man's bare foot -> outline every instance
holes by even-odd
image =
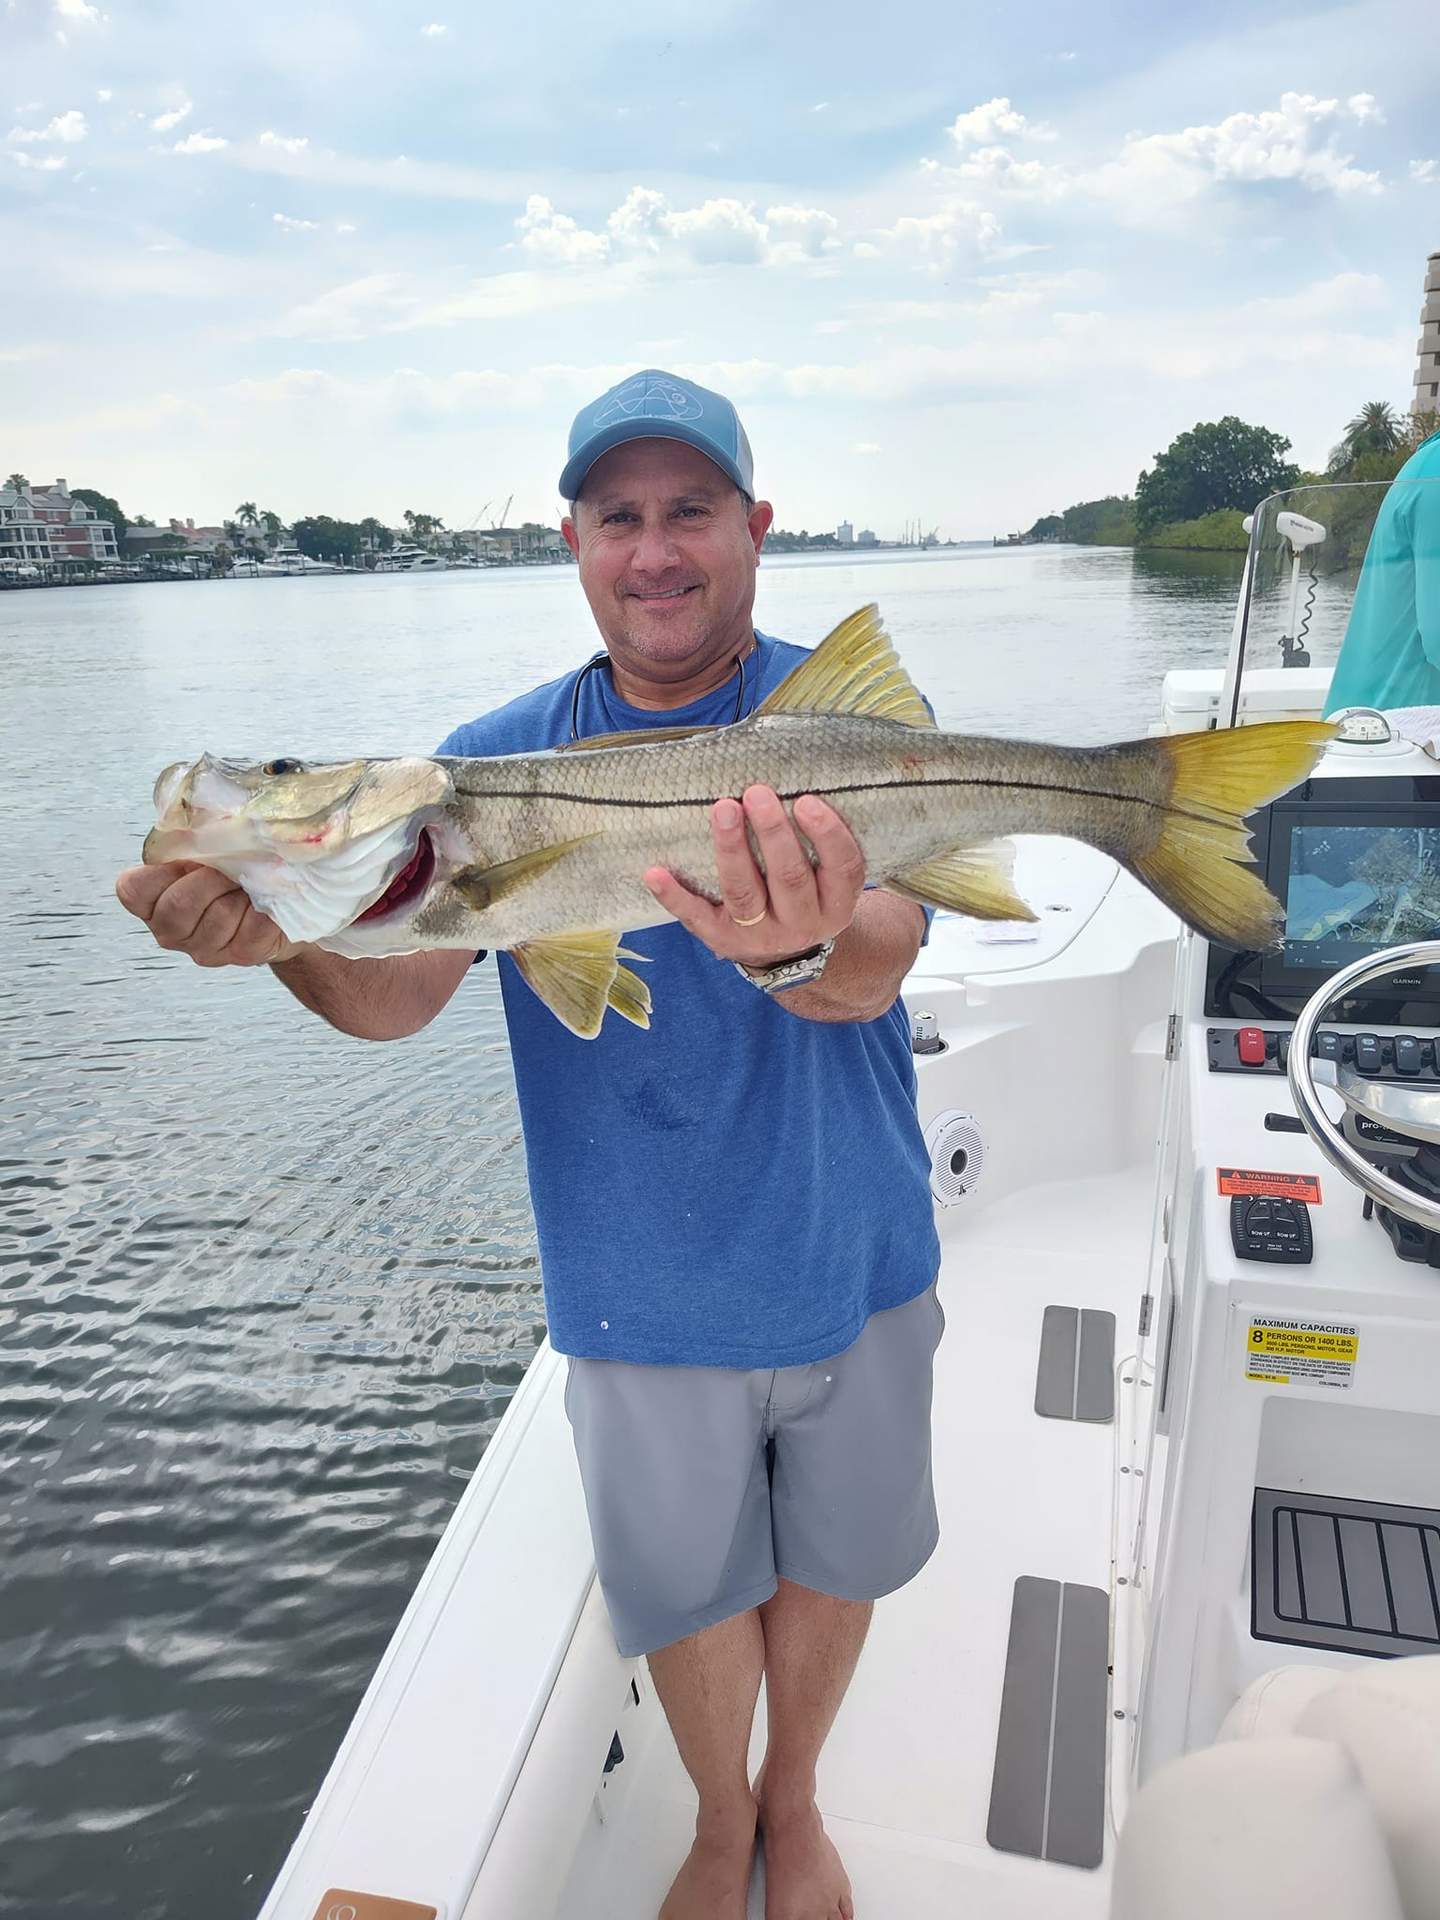
[[[745,1920],[756,1839],[755,1813],[753,1803],[747,1814],[743,1808],[733,1816],[720,1820],[697,1819],[697,1837],[660,1910],[659,1920]]]
[[[819,1811],[813,1801],[797,1806],[777,1806],[774,1802],[762,1803],[760,1816],[764,1843],[766,1898],[766,1920],[855,1920],[851,1886],[837,1850],[824,1831]]]

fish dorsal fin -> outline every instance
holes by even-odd
[[[619,936],[611,931],[571,933],[557,938],[532,941],[510,950],[510,955],[527,984],[558,1019],[579,1038],[592,1039],[599,1035],[607,1005],[640,1028],[648,1028],[651,1003],[647,986],[633,971],[619,964],[619,957],[642,958],[619,947]]]
[[[568,753],[671,742],[722,731],[719,727],[708,725],[665,726],[609,733],[586,737],[560,745],[554,751]]]
[[[897,657],[876,605],[871,604],[843,620],[805,661],[801,662],[756,710],[759,717],[785,713],[819,713],[884,718],[917,728],[934,728],[934,720]]]
[[[1033,921],[1038,917],[1013,891],[1012,878],[1014,851],[1010,842],[997,841],[960,848],[885,879],[880,883],[885,889],[930,906],[943,908],[979,919]]]

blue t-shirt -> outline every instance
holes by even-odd
[[[499,956],[552,1344],[565,1354],[651,1364],[768,1368],[809,1363],[839,1353],[856,1339],[870,1314],[906,1303],[929,1288],[940,1265],[906,1014],[899,1003],[870,1023],[819,1023],[789,1014],[675,922],[624,935],[625,946],[650,958],[642,970],[654,1002],[648,1032],[610,1013],[593,1042],[574,1037],[528,988],[508,955]],[[453,732],[438,750],[443,755],[482,756],[552,748],[570,740],[573,672]],[[736,717],[737,678],[691,705],[658,713],[623,703],[603,665],[581,685],[578,732],[583,735],[663,725],[722,724]],[[805,656],[805,650],[761,635],[747,662],[746,714]]]
[[[1383,709],[1440,704],[1440,433],[1423,441],[1390,485],[1373,527],[1344,640],[1326,701],[1327,715],[1357,705]]]

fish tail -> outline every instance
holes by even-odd
[[[1248,862],[1250,836],[1244,817],[1306,778],[1335,730],[1325,722],[1305,720],[1165,736],[1119,751],[1158,756],[1162,793],[1159,799],[1158,829],[1145,849],[1109,849],[1173,911],[1204,936],[1237,948],[1262,949],[1278,944],[1283,910]]]

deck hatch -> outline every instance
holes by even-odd
[[[1099,1866],[1103,1853],[1108,1684],[1109,1599],[1100,1588],[1023,1576],[1015,1582],[987,1829],[988,1843],[997,1849],[1088,1868]]]
[[[1043,1417],[1105,1423],[1114,1419],[1114,1381],[1115,1315],[1109,1312],[1049,1304],[1044,1310],[1035,1389],[1035,1411]]]
[[[1440,1510],[1257,1488],[1252,1513],[1252,1637],[1312,1648],[1383,1657],[1440,1652]]]

